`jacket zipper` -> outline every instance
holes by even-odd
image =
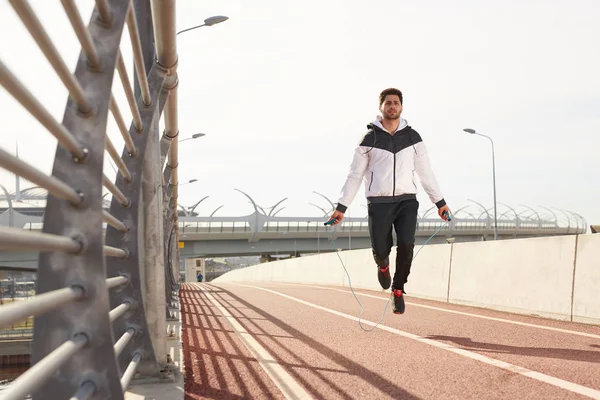
[[[371,188],[373,181],[373,171],[371,171],[371,181],[369,186],[369,190],[370,192]]]
[[[393,155],[394,159],[393,166],[393,191],[392,195],[395,201],[395,193],[396,173],[396,146],[392,136],[390,136],[390,137],[392,141]]]

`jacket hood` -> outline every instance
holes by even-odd
[[[381,122],[382,118],[379,114],[374,121],[372,121],[370,125],[376,126],[382,130],[387,132],[387,131],[383,126]],[[408,126],[408,122],[404,118],[400,117],[400,120],[399,125],[395,132],[392,133],[394,133],[399,131],[407,127]]]

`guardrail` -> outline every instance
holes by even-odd
[[[180,217],[177,225],[180,233],[203,233],[274,232],[305,232],[330,231],[323,224],[330,214],[325,212],[323,217],[306,216],[292,217],[276,217],[277,212],[267,214],[258,206],[253,214],[244,216],[205,216],[191,215],[183,206],[179,205],[183,210],[178,212]],[[499,232],[537,232],[541,234],[577,234],[586,232],[588,228],[587,222],[581,215],[567,210],[556,209],[557,213],[546,207],[540,207],[546,210],[541,212],[525,205],[520,212],[505,204],[506,211],[500,214],[497,220],[497,228]],[[488,209],[476,202],[480,209],[473,214],[468,205],[457,209],[447,229],[451,231],[489,231],[494,229],[494,220]],[[347,217],[338,225],[334,227],[336,231],[368,231],[368,217]],[[14,214],[20,222],[18,226],[26,230],[34,231],[43,229],[43,224],[38,216],[26,215],[14,210],[6,210],[5,213]],[[437,230],[443,223],[438,217],[428,216],[431,210],[423,211],[423,215],[418,217],[417,231]],[[564,217],[560,221],[557,212]],[[10,194],[4,196],[10,201]],[[3,218],[5,225],[9,218]],[[109,226],[105,221],[103,227]],[[590,229],[595,230],[593,224]]]
[[[0,226],[0,250],[40,251],[35,297],[0,306],[0,329],[34,315],[32,366],[2,392],[2,399],[45,398],[51,393],[53,398],[90,399],[122,399],[135,374],[159,378],[168,373],[166,346],[166,320],[175,301],[177,287],[174,274],[178,267],[177,231],[173,204],[177,204],[177,140],[177,93],[174,1],[148,0],[97,0],[90,19],[86,26],[74,0],[61,0],[62,5],[82,49],[74,72],[70,71],[34,10],[26,0],[9,0],[15,15],[21,20],[68,91],[68,97],[62,122],[57,121],[15,74],[0,59],[0,85],[58,141],[51,176],[0,148],[0,166],[49,191],[41,231],[35,232],[12,227]],[[115,70],[120,78],[132,118],[129,129],[112,88]],[[127,31],[129,35],[135,73],[133,86],[128,75],[121,40]],[[109,112],[114,119],[124,142],[124,149],[119,153],[107,131]],[[112,181],[103,172],[106,151],[120,171]],[[102,208],[103,186],[113,195],[109,211]],[[159,119],[164,115],[165,131],[161,141],[157,140]],[[167,159],[167,169],[161,168]]]
[[[25,339],[31,338],[33,335],[33,328],[18,329],[0,329],[0,340]]]
[[[184,217],[179,224],[179,233],[206,233],[206,234],[256,232],[331,232],[332,228],[323,226],[324,219],[317,219],[311,220],[307,218],[300,221],[291,221],[287,219],[271,220],[266,221],[263,226],[253,227],[250,222],[241,220],[220,220],[206,221],[201,218],[194,220]],[[543,234],[547,233],[576,234],[585,232],[585,226],[569,226],[563,227],[552,221],[510,220],[509,219],[498,220],[498,231],[511,232],[527,231]],[[447,231],[493,231],[493,222],[486,219],[465,219],[455,218],[443,229]],[[336,232],[369,232],[368,218],[346,218],[340,224],[334,227]],[[438,219],[419,219],[417,225],[417,231],[435,231],[446,223]]]

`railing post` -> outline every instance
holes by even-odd
[[[162,196],[159,191],[161,187],[158,166],[159,159],[157,149],[158,141],[156,140],[157,126],[153,126],[150,132],[151,137],[149,141],[143,168],[142,200],[145,225],[143,234],[145,242],[144,250],[145,256],[143,267],[145,271],[145,307],[147,314],[148,325],[158,362],[166,365],[167,355],[166,332],[166,317],[164,311],[166,307],[164,263],[164,238],[162,226],[162,219],[163,211]]]
[[[144,300],[148,326],[158,363],[165,365],[167,361],[166,322],[166,316],[164,312],[166,305],[164,272],[164,239],[162,226],[163,202],[160,163],[160,148],[158,140],[159,118],[154,118],[148,133],[150,135],[142,172],[143,179],[142,188],[142,201],[144,212],[144,221],[145,257],[143,267],[145,271],[143,276],[146,295]],[[134,0],[134,7],[143,55],[143,64],[148,75],[155,59],[154,33],[150,0]],[[136,99],[142,95],[136,73],[134,88]]]
[[[156,63],[148,75],[152,104],[148,107],[144,106],[142,98],[138,98],[144,129],[141,133],[133,132],[132,136],[139,154],[137,158],[129,158],[124,153],[123,158],[134,178],[131,182],[125,182],[121,174],[117,178],[116,185],[132,202],[126,209],[113,199],[111,206],[111,213],[129,224],[130,230],[126,235],[120,234],[111,227],[107,228],[106,243],[115,247],[122,247],[125,243],[130,251],[128,258],[114,260],[107,265],[107,273],[110,278],[127,273],[131,285],[110,294],[112,308],[129,301],[136,312],[127,313],[113,322],[116,339],[133,328],[135,337],[124,348],[119,356],[122,371],[136,354],[142,354],[138,371],[144,376],[159,376],[160,355],[164,354],[167,348],[157,345],[154,334],[160,334],[156,327],[163,315],[157,315],[156,296],[164,295],[164,291],[157,291],[155,283],[150,284],[157,267],[147,267],[156,263],[156,259],[150,248],[162,237],[159,222],[152,219],[152,215],[160,204],[151,195],[158,185],[151,187],[149,182],[157,182],[153,179],[151,167],[148,177],[146,167],[155,157],[152,151],[152,143],[157,142],[152,135],[154,125],[153,122],[158,119],[166,101],[167,94],[163,89],[165,73]],[[162,334],[166,339],[166,325]],[[159,252],[163,245],[159,242]]]

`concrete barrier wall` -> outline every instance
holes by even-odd
[[[596,324],[600,324],[600,234],[594,235],[583,235],[578,238],[577,254],[575,262],[575,274],[573,301],[573,321]]]
[[[409,296],[433,299],[452,303],[461,304],[600,325],[600,235],[581,235],[556,237],[429,245],[421,250],[414,262],[406,289]],[[340,260],[344,263],[350,276],[352,287],[357,288],[381,291],[376,275],[376,269],[370,248],[337,253],[329,253],[262,264],[229,272],[213,282],[275,281],[342,286],[349,287],[349,282]],[[390,256],[393,271],[395,247]],[[422,247],[416,246],[415,253]]]
[[[570,320],[574,260],[576,240],[574,236],[502,241],[461,243],[453,244],[449,302],[481,306],[508,311],[533,313],[541,316]]]

